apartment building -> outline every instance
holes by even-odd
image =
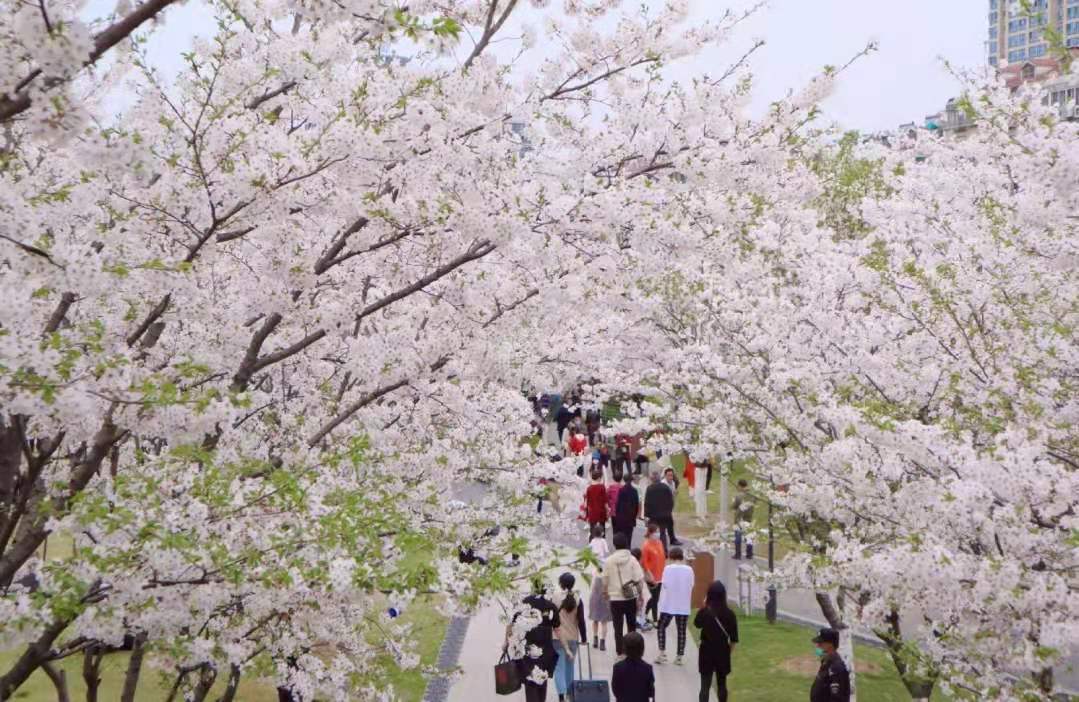
[[[986,44],[989,64],[1000,67],[1046,57],[1050,50],[1045,35],[1046,28],[1051,27],[1061,34],[1066,47],[1079,47],[1079,0],[1028,0],[1027,4],[1019,0],[988,0],[988,35]],[[1025,9],[1024,4],[1030,7],[1030,13]]]

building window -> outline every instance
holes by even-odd
[[[1026,18],[1021,18],[1009,21],[1008,26],[1009,32],[1014,32],[1022,30],[1025,30],[1027,26],[1027,22]]]
[[[1067,34],[1071,35],[1072,34],[1079,34],[1079,22],[1069,22],[1067,25]]]
[[[989,4],[990,10],[996,10],[998,7],[998,0],[990,0]]]
[[[1079,47],[1079,37],[1070,37],[1067,41],[1067,47]]]
[[[1018,61],[1024,60],[1026,57],[1026,49],[1017,49],[1009,52],[1008,57],[1008,61],[1011,63]]]
[[[1079,19],[1079,5],[1071,7],[1067,8],[1067,18],[1070,20],[1075,19]]]
[[[1038,44],[1040,45],[1031,46],[1028,51],[1028,57],[1032,59],[1035,58],[1039,58],[1045,56],[1047,51],[1047,48],[1045,44]],[[1033,66],[1031,72],[1033,75]]]
[[[1011,48],[1026,46],[1027,42],[1026,35],[1021,34],[1010,36],[1008,40],[1008,47]]]

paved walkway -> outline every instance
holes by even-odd
[[[463,674],[452,685],[448,698],[449,702],[479,702],[499,699],[494,693],[493,667],[499,659],[504,633],[504,626],[500,621],[500,610],[495,607],[488,607],[475,615],[471,620],[458,663]],[[687,701],[696,699],[699,683],[696,668],[697,649],[690,636],[687,642],[686,665],[676,666],[671,663],[654,666],[658,690],[662,690],[662,699]],[[591,650],[593,678],[610,680],[612,667],[616,659],[613,649],[613,632],[608,632],[607,651]],[[645,660],[651,663],[658,652],[655,631],[643,632],[646,644]],[[667,645],[669,655],[673,653],[677,637],[673,622],[668,629]],[[548,685],[547,700],[557,700],[557,693],[553,680]],[[582,648],[580,652],[586,678],[588,670],[588,654]],[[510,699],[523,698],[523,692]]]
[[[450,688],[449,702],[475,702],[498,699],[493,692],[493,668],[499,656],[505,628],[498,620],[499,611],[488,609],[477,613],[470,622],[458,664],[462,674]],[[679,700],[693,700],[697,694],[696,649],[691,635],[687,644],[687,664],[681,669],[670,664],[656,667],[658,689],[664,690],[664,699]],[[805,589],[788,589],[779,591],[779,618],[812,627],[826,626],[813,592]],[[715,561],[715,577],[725,583],[732,603],[738,599],[738,568],[751,562],[733,559],[731,550],[725,548],[713,553]],[[1055,671],[1057,684],[1065,690],[1079,690],[1079,651]],[[593,651],[594,677],[609,680],[611,667],[614,661],[613,632],[608,632],[608,652]],[[651,662],[658,651],[654,632],[646,632],[646,660]],[[754,582],[754,611],[762,615],[766,593]],[[923,628],[920,622],[908,612],[901,623],[904,631],[917,632]],[[881,645],[870,630],[859,627],[854,630],[856,638],[862,642]],[[562,539],[568,548],[578,549],[587,544],[583,529],[578,539],[570,538]],[[468,501],[483,493],[483,487],[471,486],[462,497]],[[767,571],[767,560],[755,557],[751,568]],[[668,646],[673,650],[676,635],[673,623],[668,631]],[[685,539],[683,545],[689,557],[695,550],[692,541]],[[557,700],[553,682],[549,686],[548,700]],[[639,545],[642,529],[635,532],[635,545]]]

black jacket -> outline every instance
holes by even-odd
[[[526,657],[518,661],[518,668],[522,678],[527,678],[535,667],[541,668],[549,675],[553,674],[557,660],[557,655],[553,648],[554,630],[560,623],[558,608],[549,600],[541,595],[530,595],[524,598],[523,603],[538,612],[541,617],[541,623],[529,630],[524,637],[526,642],[539,648],[541,652],[539,658]]]
[[[631,485],[623,484],[619,491],[615,510],[614,521],[618,528],[627,529],[632,529],[635,525],[639,511],[640,503],[639,495],[636,488]]]
[[[674,507],[674,496],[669,487],[660,482],[654,482],[648,486],[645,492],[644,505],[644,515],[646,519],[666,519],[671,517]]]
[[[700,673],[711,672],[726,675],[731,673],[731,645],[738,642],[738,632],[737,621],[733,613],[729,608],[717,613],[706,607],[698,611],[694,620],[694,626],[701,629],[700,643],[698,650],[698,667]]]
[[[611,685],[614,697],[617,702],[652,702],[655,698],[655,682],[654,673],[651,665],[639,659],[624,658],[613,666]]]
[[[830,654],[823,659],[819,670],[811,688],[810,697],[810,702],[849,702],[851,693],[849,672],[842,658],[837,654]]]

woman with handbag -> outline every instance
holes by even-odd
[[[519,679],[523,681],[526,702],[545,702],[547,694],[547,680],[553,675],[557,661],[554,645],[554,632],[560,625],[559,608],[546,597],[546,589],[541,576],[536,576],[532,582],[532,593],[522,600],[522,606],[515,614],[506,631],[506,638],[503,648],[504,654],[508,652],[517,664]],[[509,650],[517,621],[523,616],[534,625],[524,633],[523,640],[513,641],[513,651]],[[537,668],[543,671],[542,675],[532,674]],[[543,682],[537,682],[537,678],[541,678]]]
[[[704,607],[697,612],[693,625],[701,630],[698,663],[700,682],[699,702],[708,702],[712,678],[715,677],[719,702],[728,702],[728,691],[726,685],[726,677],[731,673],[731,655],[738,641],[737,621],[727,602],[726,588],[721,581],[716,580],[709,586]]]

